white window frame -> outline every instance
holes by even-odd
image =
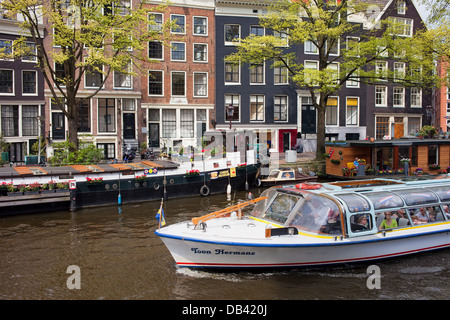
[[[208,96],[208,83],[209,85],[208,77],[208,73],[206,72],[193,72],[193,97],[200,98],[207,98]],[[195,80],[196,79],[196,75],[201,75],[199,74],[204,75],[206,81],[205,88],[205,93],[204,95],[200,95],[196,94],[196,90],[195,89],[196,85]]]
[[[192,50],[193,54],[193,62],[198,63],[208,63],[208,44],[206,43],[194,43],[193,46]],[[198,45],[200,45],[206,48],[205,55],[205,60],[196,60],[195,49],[195,47]]]
[[[173,97],[186,97],[187,95],[187,78],[186,71],[181,71],[173,70],[175,71],[171,71],[171,81],[170,85],[171,95]],[[174,95],[173,92],[173,74],[176,73],[183,73],[184,75],[184,95]]]
[[[405,88],[403,87],[393,87],[393,107],[396,108],[404,108],[405,106]],[[398,103],[399,98],[400,96],[400,103]]]
[[[14,96],[15,94],[15,70],[13,69],[5,68],[1,68],[0,70],[11,71],[12,75],[12,92],[10,93],[0,93],[1,96]]]
[[[170,55],[171,61],[176,62],[186,62],[186,42],[178,41],[174,41],[172,42],[171,43],[171,50]],[[174,53],[174,45],[177,44],[183,44],[184,46],[184,52],[183,59],[174,59],[173,55]]]
[[[34,42],[26,41],[27,42],[25,42],[29,48],[29,45],[33,46],[34,48],[32,55],[32,59],[27,59],[27,57],[22,57],[21,60],[23,62],[27,62],[36,63],[37,61],[37,48]]]
[[[422,90],[421,88],[413,87],[410,90],[410,104],[411,108],[422,108]],[[419,104],[413,104],[413,96],[418,96]],[[417,93],[414,93],[413,90],[417,90]]]
[[[230,103],[227,102],[227,98],[230,97],[233,103],[234,107],[236,104],[234,100],[234,97],[237,97],[238,101],[237,102],[238,111],[237,115],[238,119],[236,120],[231,120],[232,123],[239,123],[241,120],[241,111],[242,105],[241,100],[242,102],[241,96],[240,94],[230,93],[224,95],[224,111],[225,117],[224,115],[225,122],[229,122],[229,120],[227,118],[227,112],[226,108]]]
[[[24,70],[21,70],[22,88],[22,95],[25,96],[37,96],[39,91],[38,84],[38,75],[37,70],[27,70],[23,69]],[[33,72],[35,75],[35,92],[33,93],[24,93],[24,78],[23,73],[25,72]]]
[[[379,78],[378,81],[387,81],[388,71],[388,61],[378,60],[376,61],[375,62],[375,70],[377,78]],[[383,79],[384,78],[386,79]]]
[[[402,15],[406,14],[406,1],[402,0],[397,0],[397,14],[401,14]]]
[[[170,17],[170,21],[175,23],[178,27],[178,24],[175,22],[176,18],[175,18],[176,16],[181,17],[185,18],[184,19],[183,27],[183,31],[174,31],[172,26],[171,30],[171,34],[186,34],[186,15],[180,14],[171,14]]]
[[[338,127],[339,125],[339,103],[340,101],[339,96],[331,96],[327,99],[333,98],[331,99],[336,99],[337,103],[337,105],[335,106],[328,105],[326,106],[325,117],[325,123],[327,127]],[[327,122],[327,112],[329,107],[333,109],[330,110],[335,110],[336,114],[336,122],[335,124]]]
[[[289,96],[287,95],[280,95],[276,94],[275,96],[274,94],[274,121],[278,123],[280,122],[287,123],[289,120]],[[275,107],[276,103],[275,102],[276,98],[280,98],[285,99],[286,103],[285,108],[285,114],[286,118],[285,120],[275,119]],[[280,114],[282,113],[280,108]],[[281,107],[281,104],[280,105]]]
[[[226,76],[227,70],[226,72],[227,64],[229,64],[234,65],[230,62],[224,61],[224,81],[225,85],[240,85],[241,83],[241,64],[236,65],[237,69],[238,77],[237,81],[227,81]]]
[[[310,40],[306,40],[304,43],[304,54],[312,55],[316,55],[319,54],[319,50],[317,46]],[[315,49],[315,50],[312,49],[316,48]]]
[[[265,85],[265,62],[261,64],[250,64],[249,69],[249,80],[251,85]],[[253,72],[255,72],[255,68],[251,66],[256,65],[258,69],[260,67],[262,70],[262,81],[260,82],[252,82]]]
[[[161,22],[160,24],[158,23],[154,25],[149,24],[148,26],[148,30],[151,31],[156,31],[160,33],[161,33],[163,28],[164,22],[164,17],[163,13],[153,12],[149,12],[148,16],[148,20],[151,21],[151,16],[160,16],[161,18]]]
[[[164,72],[163,70],[151,69],[152,70],[148,70],[147,75],[147,94],[148,96],[157,97],[163,97],[164,95],[164,82],[165,78],[164,76]],[[150,94],[149,90],[150,88],[149,82],[150,78],[150,72],[161,72],[162,82],[162,90],[161,94]]]
[[[396,24],[394,32],[396,36],[408,37],[412,37],[414,28],[414,20],[412,19],[396,17],[390,17],[391,20]]]
[[[164,45],[162,41],[155,40],[151,40],[147,42],[148,48],[147,54],[148,58],[153,60],[160,61],[164,61],[164,57],[165,51]],[[149,52],[150,54],[150,43],[160,43],[161,45],[161,53],[162,57],[160,58],[156,58],[150,57]]]
[[[86,79],[87,81],[88,72],[86,72],[89,70],[86,70],[85,74],[84,72],[84,88],[87,89],[96,89],[100,88],[100,87],[101,83],[97,86],[92,86],[88,85]],[[101,71],[102,81],[100,82],[103,82],[104,80],[104,75],[103,73],[104,69],[104,65],[102,65],[102,73]],[[103,86],[101,88],[104,88],[104,83]]]
[[[346,88],[360,88],[360,82],[357,80],[348,79],[347,81],[346,79]],[[355,71],[354,71],[352,75],[352,77],[355,76],[359,79],[360,70],[359,69]]]
[[[208,36],[208,17],[202,16],[193,16],[192,21],[193,31],[193,35],[198,36]],[[206,27],[206,31],[203,35],[203,33],[196,33],[195,24],[195,19],[197,18],[204,19],[206,22],[205,29]]]
[[[375,106],[378,107],[387,107],[387,98],[388,94],[387,89],[388,91],[387,86],[375,86]],[[381,99],[381,103],[377,103],[377,96],[378,94],[382,94]],[[382,91],[378,92],[377,93],[377,89],[383,89]]]
[[[249,106],[250,108],[249,112],[250,118],[250,122],[264,122],[265,116],[265,95],[263,94],[254,94],[250,95],[250,102]],[[256,98],[258,103],[260,102],[258,98],[262,97],[262,119],[252,119],[252,114],[253,116],[252,110],[252,106],[253,98]],[[259,111],[258,107],[255,114],[257,118],[258,117]]]
[[[332,53],[330,50],[329,56],[339,56],[340,54],[340,38],[338,38],[337,41],[337,53]],[[328,40],[327,43],[327,52],[329,48],[328,47]]]
[[[349,46],[349,40],[353,39],[354,40],[353,42],[357,44],[357,49],[356,47],[357,55],[355,55],[355,57],[359,57],[360,55],[360,47],[359,43],[360,41],[360,37],[352,36],[347,36],[346,39],[346,49],[348,50],[352,49]]]
[[[349,127],[359,127],[359,123],[360,105],[360,97],[356,96],[348,96],[346,97],[345,116],[346,126]],[[349,114],[348,110],[349,107],[352,108],[356,106],[349,106],[348,104],[348,100],[350,99],[357,99],[356,113],[355,118],[356,116],[355,122],[357,123],[353,123],[352,121],[349,122]],[[355,117],[353,116],[350,117],[352,119]]]
[[[116,83],[116,73],[118,72],[114,70],[113,75],[113,87],[114,89],[123,90],[128,90],[133,89],[133,76],[131,73],[127,75],[123,75],[125,78],[125,76],[129,78],[130,86],[117,86]],[[129,72],[131,72],[132,68],[132,63],[130,59],[128,67],[129,68]]]
[[[393,66],[394,72],[394,82],[399,81],[397,80],[402,80],[405,78],[406,74],[406,64],[403,62],[394,62]]]
[[[304,63],[304,69],[318,70],[319,68],[319,61],[315,60],[305,60]],[[304,79],[305,83],[309,83],[311,85],[315,85],[317,84],[312,83],[311,79]],[[313,68],[307,68],[306,65],[308,64],[313,64],[316,66]]]
[[[239,41],[237,42],[240,42],[242,33],[241,27],[242,28],[240,24],[232,23],[227,23],[229,24],[224,24],[224,38],[225,46],[234,46],[237,44],[233,41],[227,41],[226,36],[226,30],[228,26],[238,26],[239,30],[238,33],[238,37]]]

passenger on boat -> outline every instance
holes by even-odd
[[[364,227],[365,228],[369,227],[368,226],[368,220],[366,216],[364,215],[362,216],[360,216],[358,220],[358,224]]]
[[[385,220],[383,220],[380,226],[380,229],[388,229],[395,228],[399,225],[397,225],[397,221],[394,219],[393,218],[392,220],[393,212],[385,212]]]
[[[403,219],[407,219],[407,217],[406,213],[404,209],[400,209],[398,210],[396,211],[398,212],[394,212],[392,217],[396,219],[398,223],[401,218]]]
[[[421,221],[423,222],[421,223],[425,223],[428,222],[428,216],[426,212],[424,207],[421,207],[417,213],[415,214],[418,220]]]

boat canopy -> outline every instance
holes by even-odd
[[[337,203],[327,197],[320,194],[309,193],[289,192],[286,190],[276,188],[272,188],[264,191],[261,196],[268,196],[267,200],[259,202],[252,211],[251,215],[258,218],[268,219],[276,222],[284,226],[292,226],[298,229],[315,233],[336,234],[342,234],[340,211]]]

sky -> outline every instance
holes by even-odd
[[[425,7],[427,6],[421,3],[422,1],[413,0],[414,3],[422,18],[425,22],[427,19],[429,14],[429,10]]]

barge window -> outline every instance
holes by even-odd
[[[403,202],[401,198],[397,195],[389,192],[376,192],[372,193],[365,193],[364,195],[368,197],[372,202],[375,210],[380,209],[386,208],[401,207],[403,206]]]
[[[274,188],[269,188],[271,189],[267,189],[261,193],[260,197],[267,197],[267,199],[257,202],[253,209],[251,213],[252,216],[259,218],[265,210],[266,208],[277,192],[278,191]]]
[[[409,209],[412,221],[413,221],[414,225],[418,225],[422,224],[440,222],[445,221],[445,218],[440,206],[421,206],[423,207],[412,208],[414,209]]]
[[[438,200],[436,196],[431,192],[429,190],[417,188],[418,189],[401,190],[395,191],[395,193],[402,197],[407,205],[418,205],[438,202]]]
[[[395,228],[397,227],[401,228],[406,227],[411,225],[411,222],[408,214],[406,210],[404,209],[397,209],[399,210],[389,211],[385,211],[377,212],[376,215],[376,223],[378,230]],[[391,223],[387,222],[382,223],[384,222],[389,214],[391,217],[392,221]]]
[[[441,201],[449,201],[450,199],[450,186],[440,186],[442,187],[438,187],[428,188],[431,190],[437,193],[437,194]]]
[[[357,213],[359,214],[354,214],[350,216],[350,227],[352,232],[355,233],[365,231],[372,230],[373,225],[372,216],[368,213]]]
[[[295,227],[300,230],[304,230],[316,233],[335,234],[342,234],[340,211],[337,204],[330,199],[315,195],[307,195],[304,201],[299,203],[295,208],[286,225]]]
[[[284,224],[292,210],[298,201],[303,198],[298,197],[293,195],[282,193],[278,193],[275,198],[272,202],[268,207],[263,217],[273,220],[282,224]]]
[[[366,211],[370,209],[370,207],[369,203],[366,199],[361,196],[357,194],[340,194],[335,196],[339,198],[346,203],[350,212],[357,212]]]

